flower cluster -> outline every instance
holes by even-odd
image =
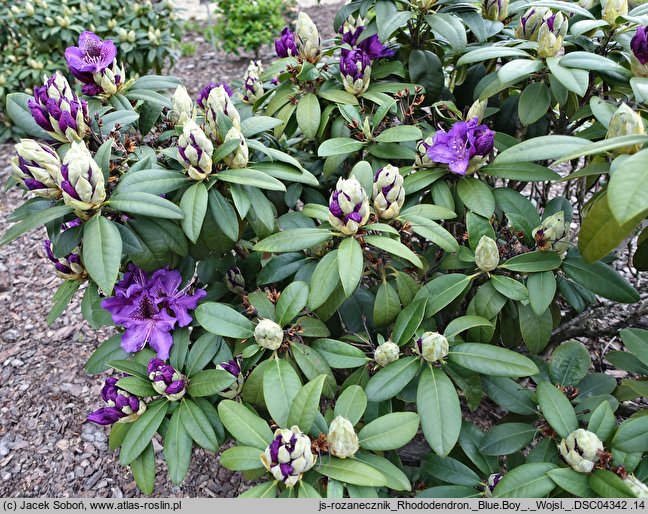
[[[449,349],[449,344],[447,339],[443,335],[436,332],[425,332],[420,338],[415,341],[414,352],[424,359],[425,361],[433,363],[443,360],[443,358],[447,356]]]
[[[440,130],[435,133],[432,144],[427,146],[427,152],[429,159],[433,162],[448,164],[450,171],[456,174],[464,175],[468,169],[471,159],[477,156],[484,157],[492,151],[494,142],[494,132],[485,125],[479,125],[479,119],[475,117],[468,121],[457,122],[453,124],[449,131]]]
[[[110,377],[105,379],[105,383],[101,391],[101,396],[107,406],[96,410],[89,414],[87,420],[102,425],[110,425],[117,422],[126,423],[135,421],[146,409],[146,405],[142,399],[117,387],[118,378],[114,377]]]
[[[216,83],[210,83],[203,87],[197,99],[197,103],[204,111],[207,107],[206,102],[212,90],[217,88],[222,87],[224,91],[228,96],[232,96],[233,92],[229,85],[223,82],[218,82]]]
[[[94,32],[86,31],[80,34],[77,47],[68,47],[64,53],[68,68],[74,77],[85,85],[81,86],[83,93],[90,96],[95,96],[103,94],[108,95],[114,94],[124,85],[124,74],[117,64],[117,50],[112,40],[102,40]]]
[[[244,102],[247,103],[252,104],[264,94],[263,84],[261,81],[260,76],[262,72],[261,61],[251,61],[244,74],[242,96]]]
[[[123,349],[128,352],[140,351],[147,343],[157,352],[158,359],[168,359],[173,340],[171,332],[176,326],[183,327],[189,325],[192,319],[188,311],[196,308],[198,301],[207,294],[204,290],[198,289],[192,294],[187,293],[189,286],[180,289],[182,278],[178,270],[160,269],[149,275],[131,263],[122,279],[115,287],[115,295],[102,301],[102,307],[110,312],[114,323],[125,328],[121,343]]]
[[[386,219],[391,219],[397,216],[400,212],[405,200],[405,190],[403,186],[404,180],[398,168],[389,164],[375,172],[373,187],[373,206],[379,218]]]
[[[242,391],[244,383],[244,376],[241,369],[241,364],[239,359],[232,359],[228,361],[222,362],[216,366],[216,369],[226,371],[236,378],[236,382],[227,389],[219,393],[220,396],[232,399],[240,395]]]
[[[49,146],[30,139],[21,139],[20,143],[15,145],[16,156],[12,158],[12,177],[25,188],[37,195],[57,200],[61,197],[61,192],[56,182],[61,166],[61,161],[57,153]]]
[[[186,389],[186,378],[173,367],[167,364],[162,360],[158,358],[154,358],[149,361],[147,370],[149,378],[153,383],[153,387],[156,392],[163,395],[171,401],[176,401],[180,399],[184,396]]]
[[[316,459],[311,450],[311,439],[301,431],[296,425],[288,429],[277,429],[273,440],[261,456],[262,464],[271,472],[275,479],[282,481],[288,488],[292,488],[301,480],[302,474],[313,467]]]
[[[592,471],[595,465],[599,460],[599,453],[603,451],[603,445],[597,435],[584,429],[578,429],[569,434],[567,438],[562,440],[559,445],[559,449],[562,456],[569,465],[576,471],[582,473],[588,473]]]
[[[340,178],[337,183],[336,189],[332,194],[329,201],[329,221],[334,228],[347,235],[355,234],[359,228],[367,223],[370,214],[368,198],[363,188],[356,178],[352,177],[348,179]]]
[[[73,249],[67,256],[57,257],[54,254],[51,241],[47,238],[43,243],[48,260],[54,264],[57,276],[66,280],[85,280],[88,275],[83,265],[80,254],[80,248]],[[81,224],[81,220],[77,219],[72,222],[65,224],[61,227],[63,231],[68,230]]]
[[[320,57],[320,47],[321,41],[317,27],[308,15],[304,12],[300,12],[297,19],[296,30],[293,32],[287,27],[283,29],[279,38],[275,40],[275,50],[278,57],[284,58],[293,56],[312,63],[316,63]]]

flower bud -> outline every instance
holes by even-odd
[[[368,55],[361,49],[357,48],[350,51],[340,59],[340,71],[345,89],[348,92],[354,95],[360,95],[366,92],[370,82],[371,72],[371,61]]]
[[[148,374],[149,378],[152,382],[153,389],[160,394],[164,395],[169,401],[176,401],[181,399],[184,395],[186,391],[186,380],[184,376],[174,368],[158,358],[154,358],[149,361],[148,368]]]
[[[263,85],[259,77],[263,70],[262,70],[260,61],[250,61],[250,64],[247,69],[243,81],[243,101],[246,103],[252,104],[264,94],[264,90]]]
[[[482,5],[482,13],[484,18],[493,21],[503,21],[507,18],[508,14],[508,0],[483,0]]]
[[[603,451],[603,445],[597,435],[584,429],[578,429],[569,434],[567,438],[562,440],[559,446],[560,453],[566,462],[576,471],[582,473],[588,473],[592,471],[595,465],[599,460],[599,452]]]
[[[58,184],[63,193],[63,199],[66,205],[78,210],[98,209],[105,200],[106,194],[103,174],[83,142],[73,142],[65,156],[57,177]]]
[[[430,10],[437,2],[437,0],[413,0],[412,3],[415,7],[424,12]]]
[[[236,294],[241,295],[245,294],[245,289],[246,283],[241,271],[239,267],[233,266],[226,272],[224,282],[228,290]]]
[[[275,479],[284,483],[287,488],[292,488],[301,480],[303,473],[309,470],[315,465],[316,459],[311,450],[311,439],[301,431],[298,426],[293,426],[289,429],[276,429],[273,440],[261,456],[261,460],[265,468],[272,474]]]
[[[242,391],[244,383],[244,377],[241,368],[240,363],[236,358],[229,361],[222,362],[216,366],[216,369],[227,371],[236,378],[236,382],[226,390],[220,392],[219,395],[226,398],[233,399],[240,395]]]
[[[616,19],[620,16],[626,16],[628,13],[628,0],[606,0],[604,5],[602,11],[601,15],[602,19],[612,26],[616,26]]]
[[[488,105],[488,100],[479,101],[481,100],[476,100],[471,106],[467,114],[466,119],[472,119],[477,118],[478,122],[480,122],[484,119],[486,109]]]
[[[223,157],[223,160],[229,168],[241,169],[247,166],[249,158],[249,149],[245,138],[238,128],[233,126],[227,133],[223,142],[239,139],[240,143],[237,149],[230,154]]]
[[[193,118],[194,112],[193,102],[186,89],[184,86],[181,85],[176,88],[172,98],[172,108],[168,116],[169,121],[173,124],[184,125],[188,120]]]
[[[291,56],[297,56],[298,52],[297,47],[295,41],[295,34],[287,26],[282,30],[280,38],[275,40],[275,49],[276,53],[279,58],[285,58]]]
[[[281,345],[283,341],[284,335],[283,331],[280,325],[269,319],[261,319],[255,328],[254,333],[254,338],[259,346],[272,350],[277,350]]]
[[[35,14],[35,10],[33,5],[31,3],[27,2],[24,6],[25,12],[28,16],[32,16]]]
[[[432,135],[419,143],[417,147],[417,154],[415,160],[415,165],[420,168],[429,168],[434,167],[434,163],[428,155],[428,148],[433,145],[434,141],[434,136]]]
[[[503,477],[503,473],[492,473],[488,478],[484,492],[485,497],[489,498],[493,496],[493,492],[495,488],[499,482]]]
[[[213,145],[202,130],[193,119],[188,119],[183,127],[183,133],[178,139],[178,151],[188,175],[194,180],[200,181],[205,179],[212,173],[212,165]]]
[[[230,98],[232,96],[233,92],[230,87],[226,83],[222,82],[214,83],[210,82],[205,86],[202,89],[197,100],[197,103],[200,108],[204,110],[207,108],[207,100],[212,90],[220,86],[222,86],[224,90]]]
[[[475,251],[475,263],[480,270],[484,272],[489,272],[497,268],[499,261],[499,250],[496,241],[485,235],[481,237],[481,238]]]
[[[142,399],[116,387],[118,378],[114,377],[105,378],[105,382],[101,392],[102,399],[106,402],[107,406],[99,409],[89,414],[87,420],[102,425],[110,425],[117,422],[122,423],[126,423],[133,422],[143,414],[146,409],[146,405]]]
[[[561,50],[564,38],[568,28],[568,23],[567,18],[560,12],[544,19],[538,32],[538,57],[543,58],[553,57]]]
[[[370,212],[368,198],[363,188],[356,178],[352,177],[348,179],[339,178],[335,190],[332,194],[329,201],[329,221],[334,228],[346,235],[355,234],[361,226],[365,225],[368,220]]]
[[[223,85],[211,89],[205,105],[205,132],[210,139],[220,144],[224,141],[224,133],[225,127],[221,127],[219,121],[219,115],[224,116],[228,118],[232,126],[240,130],[240,116]]]
[[[57,276],[65,280],[77,280],[84,281],[87,277],[87,273],[80,258],[80,249],[76,248],[66,256],[59,258],[55,257],[53,253],[51,241],[47,239],[43,241],[44,247],[47,257],[55,266]]]
[[[630,45],[632,51],[631,60],[631,68],[634,74],[641,77],[648,77],[648,26],[639,26],[634,36],[632,37]]]
[[[379,366],[384,367],[393,362],[399,359],[400,350],[399,346],[391,341],[387,341],[377,347],[374,353],[374,360]]]
[[[634,474],[628,474],[626,478],[622,481],[631,489],[634,494],[636,498],[648,498],[648,486],[637,478]]]
[[[136,34],[134,30],[130,30],[128,33],[127,38],[128,42],[134,43],[136,39]]]
[[[644,135],[645,131],[644,124],[641,115],[635,112],[626,104],[622,103],[620,107],[616,110],[611,119],[608,128],[606,138],[635,135]],[[641,143],[612,150],[616,155],[625,154],[631,154],[635,153],[641,149]]]
[[[54,139],[64,143],[76,141],[83,139],[87,131],[88,110],[86,102],[79,99],[70,86],[66,78],[57,71],[52,77],[46,78],[43,86],[34,88],[34,98],[28,101],[28,105],[35,122]]]
[[[516,32],[516,37],[530,41],[537,41],[540,28],[544,20],[553,14],[549,8],[543,7],[532,7],[525,12],[520,19]]]
[[[569,240],[570,230],[570,225],[564,219],[564,212],[560,211],[542,221],[541,225],[533,230],[532,236],[535,240],[538,249],[544,251],[555,251],[563,257],[571,245]]]
[[[24,187],[39,196],[50,198],[55,200],[61,198],[61,192],[57,185],[56,180],[61,167],[61,161],[54,149],[46,145],[30,139],[21,139],[19,144],[15,144],[16,156],[12,158],[12,175],[15,180]]]
[[[320,57],[320,38],[318,30],[315,24],[309,16],[305,12],[300,12],[298,16],[295,35],[296,45],[301,58],[309,62],[314,63],[318,61]]]
[[[327,436],[327,441],[329,445],[330,454],[343,459],[348,457],[352,457],[359,449],[359,444],[358,437],[350,421],[346,418],[342,416],[338,416],[331,422]]]
[[[379,218],[384,219],[392,219],[398,215],[404,203],[405,197],[405,191],[403,187],[404,180],[400,173],[398,168],[389,164],[377,171],[374,177],[373,190],[373,205]]]
[[[421,356],[426,362],[437,362],[443,359],[448,354],[449,346],[447,339],[442,335],[436,332],[426,332],[417,340],[415,344],[414,352]]]

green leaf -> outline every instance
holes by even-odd
[[[386,483],[386,479],[381,472],[369,465],[354,459],[341,459],[330,456],[321,459],[314,469],[320,474],[339,481],[360,486],[377,487],[383,487]]]
[[[29,215],[6,231],[0,239],[0,248],[18,237],[42,224],[46,224],[70,213],[74,210],[66,205],[62,205],[36,211]]]
[[[529,305],[518,304],[519,321],[519,325],[522,337],[529,351],[534,354],[538,354],[548,345],[552,332],[553,324],[553,320],[550,309],[545,310],[541,315],[537,315]]]
[[[358,367],[366,364],[369,360],[361,349],[355,347],[347,343],[331,339],[318,339],[311,344],[332,368],[341,369]]]
[[[298,281],[288,285],[281,294],[276,306],[275,316],[279,325],[283,326],[287,324],[298,315],[307,303],[309,291],[308,285],[304,282]]]
[[[417,433],[420,419],[418,414],[411,412],[399,412],[387,414],[378,418],[364,426],[358,434],[360,446],[364,449],[376,451],[381,451],[394,450],[402,447],[409,443]]]
[[[544,67],[543,63],[539,61],[527,59],[515,59],[504,64],[497,70],[497,77],[502,85],[507,84],[513,85],[528,77],[532,74],[542,70]]]
[[[439,246],[441,248],[449,252],[458,252],[459,246],[454,236],[439,224],[434,221],[421,216],[401,213],[401,218],[405,219],[410,222],[411,227],[413,231]]]
[[[591,364],[591,360],[589,352],[585,346],[578,341],[572,340],[563,343],[555,349],[551,357],[549,368],[550,376],[553,383],[565,386],[575,386],[586,376]]]
[[[195,243],[199,237],[207,210],[208,200],[208,194],[206,186],[202,182],[198,182],[185,191],[180,202],[180,207],[183,213],[182,226],[183,230],[189,239]]]
[[[86,363],[84,369],[89,374],[97,374],[109,369],[108,362],[116,360],[123,360],[127,358],[129,354],[122,349],[121,344],[121,334],[116,334],[105,341],[94,351]]]
[[[419,300],[415,300],[402,310],[398,316],[394,325],[394,329],[392,335],[392,341],[401,347],[410,341],[421,324],[425,315],[427,300],[424,298]]]
[[[426,20],[434,32],[448,42],[451,50],[458,53],[463,51],[467,44],[466,30],[460,18],[452,14],[446,13],[436,13],[433,15],[424,16]]]
[[[372,453],[359,452],[353,457],[357,460],[369,465],[382,473],[387,481],[386,486],[396,491],[411,491],[411,485],[408,478],[398,467],[388,460]]]
[[[299,376],[293,367],[286,361],[282,359],[276,358],[271,360],[269,365],[265,368],[263,378],[263,393],[266,406],[268,411],[276,423],[280,426],[288,426],[287,422],[291,405],[294,399],[302,386]]]
[[[17,92],[8,94],[6,100],[6,113],[15,125],[31,136],[39,139],[52,140],[52,137],[47,134],[35,121],[27,103],[34,98],[26,93]]]
[[[221,338],[210,333],[206,333],[199,337],[197,341],[193,343],[186,359],[186,363],[183,364],[184,373],[191,378],[203,369],[217,354],[221,346],[222,342]]]
[[[52,307],[47,317],[47,324],[50,325],[62,314],[82,284],[80,281],[74,280],[65,280],[57,289],[52,299]]]
[[[575,256],[569,256],[563,262],[561,267],[567,276],[588,290],[598,295],[620,303],[633,303],[639,301],[640,297],[638,292],[616,271],[602,262],[586,263],[579,257]]]
[[[267,482],[257,485],[246,491],[239,496],[241,498],[275,498],[277,491],[277,482]]]
[[[332,138],[325,141],[318,147],[318,157],[327,157],[331,156],[351,154],[363,148],[364,143],[353,139],[342,137]]]
[[[334,417],[341,416],[349,420],[354,427],[359,422],[367,407],[367,397],[361,386],[357,385],[351,385],[342,392],[335,403],[334,413]]]
[[[518,116],[524,127],[528,126],[537,121],[545,115],[550,107],[551,99],[551,94],[547,85],[543,82],[533,82],[525,88],[520,95],[518,105]]]
[[[471,283],[471,279],[463,274],[457,273],[437,277],[420,288],[413,299],[418,300],[422,298],[427,298],[426,314],[427,318],[432,316],[447,306],[460,296],[465,293]]]
[[[216,452],[219,446],[217,437],[213,429],[209,420],[198,405],[193,401],[183,397],[179,408],[181,420],[187,432],[195,442],[205,449]]]
[[[513,469],[504,475],[493,491],[493,497],[503,498],[541,498],[546,496],[555,488],[555,484],[551,478],[546,474],[550,471],[558,467],[553,464],[544,462],[540,463],[530,463],[524,464]]]
[[[112,360],[107,363],[109,367],[111,367],[128,374],[136,376],[144,379],[148,379],[148,374],[146,366],[134,360]]]
[[[482,376],[482,385],[487,395],[496,403],[505,409],[516,414],[527,415],[535,415],[537,412],[536,405],[531,398],[531,392],[511,379],[503,377],[490,377]]]
[[[238,446],[225,450],[220,456],[220,464],[228,469],[236,471],[245,471],[250,470],[263,469],[263,465],[261,459],[262,452],[256,447]]]
[[[245,339],[253,336],[254,327],[251,321],[237,311],[225,304],[212,302],[207,302],[198,306],[194,312],[196,318],[202,327],[214,334],[239,339]]]
[[[326,375],[326,379],[323,388],[323,393],[327,398],[331,398],[335,395],[336,385],[332,371],[324,358],[314,349],[302,344],[294,344],[290,347],[292,356],[302,372],[309,380],[313,380],[320,375]]]
[[[613,449],[625,452],[644,452],[648,450],[648,416],[642,416],[634,418],[626,419],[619,427],[615,434],[611,444]]]
[[[400,393],[403,389],[416,375],[420,367],[420,359],[412,356],[401,358],[378,371],[369,381],[365,389],[368,400],[372,402],[378,402],[390,399]]]
[[[343,90],[334,89],[330,89],[324,90],[320,89],[318,92],[319,97],[334,103],[341,104],[347,104],[358,105],[358,100],[354,95]]]
[[[526,285],[529,296],[529,303],[534,313],[539,316],[549,308],[555,296],[556,288],[556,280],[553,271],[544,271],[546,272],[531,273],[528,275]]]
[[[274,128],[277,126],[283,124],[281,120],[272,117],[255,114],[254,116],[241,121],[241,132],[245,138],[249,138],[262,132],[265,132]]]
[[[538,402],[543,415],[547,421],[560,437],[565,438],[579,427],[575,411],[567,397],[553,385],[548,382],[540,382],[537,387]]]
[[[376,294],[373,313],[374,322],[376,326],[387,326],[393,321],[401,310],[400,299],[396,290],[392,285],[385,281],[380,286]]]
[[[298,498],[321,498],[321,496],[316,489],[305,481],[301,481],[299,484],[298,494]]]
[[[638,216],[644,214],[648,209],[648,178],[645,172],[648,162],[648,151],[642,151],[625,159],[622,165],[617,168],[610,178],[608,189],[608,202],[610,210],[619,225],[632,221]]]
[[[466,368],[479,373],[491,376],[514,377],[532,376],[538,373],[538,369],[534,363],[528,358],[516,352],[506,349],[487,344],[475,343],[462,343],[452,347],[448,355],[450,360]]]
[[[360,282],[364,266],[364,258],[361,246],[355,238],[351,237],[346,237],[341,243],[338,250],[338,270],[342,286],[347,297],[351,295],[355,290]]]
[[[226,389],[234,383],[235,378],[225,370],[208,369],[199,372],[192,377],[187,388],[187,392],[192,396],[196,398],[200,397],[211,396],[220,392]]]
[[[300,228],[285,230],[270,236],[255,244],[253,248],[255,251],[270,252],[287,252],[298,251],[318,245],[330,239],[333,233],[330,231],[317,228]]]
[[[548,160],[561,158],[562,156],[576,151],[590,143],[589,140],[572,136],[556,135],[550,135],[532,138],[522,142],[501,152],[495,160],[495,164],[502,164],[520,162],[526,162]]]
[[[222,422],[225,427],[230,433],[234,435],[239,444],[254,447],[264,451],[273,438],[272,432],[266,422],[255,413],[245,406],[232,400],[222,400],[218,406],[218,412]]]
[[[592,413],[588,423],[587,430],[596,434],[601,441],[606,441],[616,429],[616,420],[609,402],[604,400]]]
[[[308,93],[299,100],[296,111],[297,124],[307,139],[314,138],[320,125],[321,111],[318,99],[313,93]]]
[[[451,340],[462,332],[474,327],[492,327],[492,323],[488,320],[480,316],[468,315],[466,316],[462,316],[454,319],[445,327],[444,335],[447,339]]]
[[[229,201],[225,199],[221,193],[215,188],[209,189],[209,199],[208,203],[212,216],[218,226],[229,239],[236,242],[239,238],[239,221],[236,212]]]
[[[113,195],[107,203],[114,209],[122,212],[156,218],[171,219],[183,219],[183,213],[181,209],[172,202],[157,195],[145,192],[124,192]]]
[[[155,463],[155,451],[152,443],[149,442],[148,446],[146,448],[130,465],[131,471],[138,487],[144,494],[148,495],[152,494],[155,484],[155,472],[156,468]]]
[[[120,463],[123,465],[131,464],[146,448],[159,428],[168,410],[169,404],[166,400],[159,399],[149,404],[146,410],[132,425],[122,444],[120,454]]]
[[[472,487],[479,486],[481,481],[478,475],[470,468],[461,462],[451,457],[441,457],[432,453],[428,453],[421,461],[421,467],[424,471],[440,481],[452,484],[470,486]]]
[[[560,180],[561,176],[556,172],[546,167],[531,163],[513,163],[507,164],[493,163],[479,169],[479,172],[490,176],[525,182],[530,182],[551,181]]]
[[[530,57],[528,53],[523,50],[515,48],[490,46],[471,51],[465,54],[457,61],[456,65],[460,66],[477,62],[504,57]]]
[[[316,416],[319,412],[319,407],[323,386],[327,375],[320,375],[306,384],[297,392],[290,406],[288,417],[287,426],[297,425],[306,433],[310,432],[312,426]]]
[[[460,404],[454,385],[441,369],[426,366],[420,377],[417,392],[417,409],[421,419],[421,427],[426,439],[436,454],[443,457],[447,455],[454,447],[459,437],[462,423],[462,417]]]
[[[569,493],[581,498],[590,498],[595,497],[595,493],[589,486],[588,474],[580,473],[570,468],[558,468],[547,471],[547,475],[560,487]]]
[[[135,395],[142,397],[148,397],[157,396],[158,394],[153,388],[150,380],[135,376],[126,376],[118,380],[116,386]]]
[[[483,181],[470,177],[468,178],[462,178],[457,184],[457,192],[461,200],[467,208],[480,215],[489,218],[493,215],[495,208],[495,200],[490,188]]]
[[[176,484],[180,484],[184,479],[188,471],[191,460],[192,450],[192,441],[191,437],[187,432],[181,420],[180,409],[176,409],[171,418],[167,428],[163,451],[166,462],[169,469],[169,474],[172,481]]]
[[[574,52],[570,52],[562,57],[559,62],[561,66],[571,68],[602,72],[616,75],[626,80],[633,76],[630,71],[614,61],[601,55],[589,52],[579,51]]]
[[[409,141],[417,141],[423,138],[421,131],[418,127],[410,125],[401,125],[399,126],[391,127],[384,130],[375,138],[376,141],[382,143],[393,143]]]
[[[512,278],[502,275],[491,275],[491,281],[495,289],[506,297],[516,301],[526,301],[529,297],[529,293],[526,287],[518,281]]]
[[[286,188],[284,184],[268,174],[258,170],[250,168],[242,169],[227,169],[219,172],[217,175],[218,180],[230,183],[245,185],[255,187],[266,190],[275,191],[280,191],[285,192]]]
[[[140,192],[158,195],[168,193],[176,190],[188,182],[188,177],[180,172],[158,168],[129,171],[120,178],[114,194]]]
[[[513,271],[525,273],[530,273],[546,271],[556,269],[561,266],[562,261],[560,257],[556,252],[550,251],[535,251],[515,256],[500,264],[499,267]]]
[[[314,310],[325,303],[336,289],[340,280],[338,266],[338,250],[333,250],[325,255],[316,266],[311,277],[311,286],[309,290],[308,305],[311,310]]]
[[[623,498],[627,497],[632,498],[636,497],[635,495],[628,485],[624,483],[622,479],[612,472],[607,470],[597,469],[589,476],[589,485],[594,492],[601,498]]]
[[[122,242],[120,233],[114,223],[100,215],[96,215],[88,222],[84,226],[83,261],[86,269],[91,277],[99,286],[106,295],[110,296],[118,276],[121,263]]]
[[[398,257],[400,257],[411,263],[418,268],[423,268],[423,264],[417,255],[399,241],[398,241],[381,236],[365,236],[364,239],[365,243],[376,247]]]
[[[626,348],[632,352],[644,365],[648,366],[648,331],[640,329],[622,329],[620,332],[621,338]]]

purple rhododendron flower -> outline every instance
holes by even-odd
[[[287,26],[282,30],[280,38],[275,40],[275,50],[278,57],[283,58],[291,56],[296,56],[298,52],[295,40],[295,34]]]
[[[634,55],[641,64],[645,64],[648,63],[648,26],[644,27],[638,27],[637,31],[631,40],[631,49]]]
[[[94,33],[89,31],[85,31],[79,36],[78,43],[78,47],[68,47],[65,51],[65,57],[68,68],[74,77],[90,87],[83,89],[84,94],[94,95],[102,92],[101,87],[94,83],[93,73],[100,73],[110,66],[116,58],[117,50],[112,40],[103,40]]]
[[[205,290],[199,289],[192,295],[187,293],[188,286],[179,290],[182,278],[178,270],[160,269],[149,275],[131,263],[123,278],[115,287],[115,296],[102,300],[102,307],[110,312],[115,323],[124,327],[121,345],[128,352],[140,351],[147,343],[156,351],[159,359],[168,359],[173,340],[171,332],[177,325],[181,327],[187,326],[193,320],[188,311],[196,308],[198,301],[206,295]]]
[[[116,385],[118,378],[114,377],[110,377],[105,380],[104,386],[101,391],[101,396],[107,406],[96,410],[89,414],[87,420],[102,425],[111,425],[129,416],[133,416],[132,420],[143,411],[144,406],[143,402],[140,398],[118,388]]]
[[[364,51],[372,61],[381,58],[389,58],[394,56],[395,52],[381,43],[377,34],[371,36],[358,43],[358,40],[360,36],[365,29],[362,25],[352,32],[350,31],[344,33],[342,39],[342,43],[346,43],[352,47],[356,47]],[[342,47],[341,52],[343,60],[351,50]]]
[[[477,117],[465,122],[455,122],[447,133],[441,129],[435,133],[433,143],[427,147],[427,153],[430,159],[434,162],[448,164],[451,172],[462,175],[466,173],[470,159],[477,155],[485,156],[493,149],[494,132],[485,125],[478,125],[479,121]]]
[[[197,103],[202,109],[206,109],[206,102],[209,95],[212,90],[222,85],[228,95],[228,96],[232,97],[233,92],[229,85],[224,82],[220,82],[214,83],[212,82],[203,87],[197,99]]]
[[[343,76],[350,76],[354,81],[363,78],[365,70],[371,64],[371,60],[365,51],[359,48],[347,52],[346,55],[343,55],[340,61],[340,71]]]

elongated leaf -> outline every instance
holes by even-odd
[[[409,357],[404,357],[390,364],[376,373],[370,380],[365,390],[368,400],[373,402],[377,402],[389,399],[401,392],[417,373],[420,366],[420,360],[415,357],[411,356]]]
[[[138,487],[143,493],[148,495],[152,494],[155,484],[155,451],[152,443],[150,443],[146,448],[130,465],[131,471]]]
[[[273,438],[272,432],[266,422],[245,406],[232,400],[223,400],[218,406],[218,412],[223,424],[228,431],[235,436],[238,442],[242,445],[254,447],[264,451],[267,446]]]
[[[296,113],[297,124],[306,138],[313,138],[316,134],[320,124],[321,114],[321,109],[316,95],[312,93],[308,93],[301,98],[297,106]]]
[[[148,405],[146,410],[132,425],[122,444],[120,454],[120,464],[127,465],[133,462],[146,448],[157,431],[165,416],[170,404],[165,400],[159,399]]]
[[[565,395],[554,386],[548,382],[541,382],[537,387],[537,392],[539,405],[546,420],[551,426],[562,438],[566,438],[569,434],[578,428],[578,423],[574,409]]]
[[[342,392],[336,402],[334,412],[334,416],[341,416],[349,420],[354,427],[359,422],[367,407],[367,397],[362,388],[358,385],[351,385]]]
[[[537,315],[541,315],[550,305],[554,298],[556,290],[556,281],[554,273],[550,271],[544,271],[546,272],[530,273],[528,276],[526,285],[529,295],[529,302],[533,312]]]
[[[181,416],[180,409],[176,409],[172,416],[167,429],[164,444],[164,456],[168,467],[171,480],[176,484],[180,484],[184,479],[188,471],[191,459],[192,441],[191,437],[186,430],[181,420]]]
[[[179,408],[181,420],[187,432],[195,442],[205,449],[212,451],[217,451],[219,446],[217,437],[207,417],[202,411],[200,407],[193,401],[183,397]]]
[[[513,271],[526,273],[547,271],[555,269],[561,266],[562,261],[557,253],[552,251],[534,251],[513,257],[500,264],[500,267]]]
[[[199,372],[192,377],[187,388],[188,393],[195,398],[210,396],[214,395],[224,390],[233,384],[236,379],[230,373],[224,370],[208,369]]]
[[[158,168],[152,169],[145,169],[128,172],[120,178],[115,194],[130,192],[143,192],[156,195],[163,194],[176,190],[189,181],[188,177],[176,171],[166,170]]]
[[[585,346],[578,341],[573,340],[563,343],[553,351],[549,368],[550,376],[553,383],[565,386],[575,386],[586,376],[591,363],[589,352]]]
[[[620,498],[627,497],[631,498],[635,496],[629,486],[623,482],[624,481],[611,471],[600,469],[596,469],[589,478],[589,485],[594,492],[599,496],[603,498]]]
[[[285,230],[270,236],[257,243],[253,248],[255,251],[272,252],[288,252],[297,251],[315,246],[324,242],[330,239],[333,233],[331,231],[314,228],[301,228]]]
[[[496,403],[505,409],[511,412],[523,415],[533,415],[537,413],[536,406],[531,397],[531,392],[511,379],[503,377],[482,377],[482,384],[487,395]]]
[[[208,200],[208,193],[204,183],[198,182],[185,191],[180,202],[180,207],[183,213],[182,226],[185,233],[190,240],[195,243],[199,237],[207,210]]]
[[[425,315],[427,299],[424,298],[419,300],[415,300],[402,310],[398,316],[394,325],[394,329],[392,335],[392,341],[401,347],[410,341],[419,327]]]
[[[281,426],[286,426],[291,405],[302,386],[301,382],[294,368],[287,361],[277,358],[271,361],[264,371],[263,380],[263,392],[266,406],[273,419]]]
[[[642,151],[623,161],[623,165],[616,169],[610,179],[608,191],[608,199],[609,207],[618,224],[622,225],[648,210],[648,179],[645,172],[648,155],[648,151]]]
[[[617,302],[624,303],[633,303],[639,301],[639,293],[617,272],[609,266],[601,262],[597,262],[589,264],[584,262],[581,258],[573,256],[565,259],[561,267],[567,276],[590,291],[596,294]]]
[[[119,273],[119,269],[121,264],[122,242],[120,233],[115,224],[106,218],[97,215],[84,225],[83,262],[89,274],[107,296],[111,294]]]
[[[239,498],[275,498],[277,493],[277,483],[273,481],[269,481],[255,486],[241,494]]]
[[[228,449],[223,452],[220,457],[220,464],[228,469],[236,471],[242,471],[262,469],[263,465],[260,457],[262,453],[257,447],[237,446]]]
[[[25,233],[35,228],[40,225],[62,217],[70,213],[73,209],[65,205],[62,205],[36,211],[26,217],[6,231],[0,239],[0,248]]]
[[[648,417],[642,416],[625,420],[619,427],[612,441],[612,447],[617,450],[625,452],[643,452],[648,450]]]
[[[385,281],[380,286],[376,294],[376,299],[374,305],[373,318],[376,326],[385,326],[390,324],[396,317],[401,309],[400,299],[396,290],[390,283]]]
[[[319,411],[319,404],[326,375],[321,375],[302,386],[295,396],[290,406],[288,417],[287,426],[297,425],[306,433],[310,432],[312,426],[316,416]]]
[[[318,149],[318,156],[323,157],[327,157],[337,155],[351,154],[359,150],[364,146],[362,142],[349,138],[340,137],[329,139],[323,142]]]
[[[589,486],[588,475],[586,474],[577,472],[570,468],[558,468],[547,471],[547,475],[559,486],[566,491],[578,497],[585,498],[591,498],[595,496],[594,492]]]
[[[386,479],[381,472],[366,464],[357,460],[349,459],[341,459],[329,456],[321,459],[315,470],[320,474],[339,481],[360,486],[379,487],[386,485]]]
[[[378,236],[366,236],[364,239],[366,243],[388,252],[394,255],[402,258],[411,263],[418,268],[422,268],[423,264],[417,255],[404,245],[398,241],[386,237]]]
[[[466,368],[489,376],[518,377],[534,375],[539,372],[537,366],[528,358],[516,352],[506,349],[486,344],[474,343],[463,343],[452,347],[447,357],[452,361]]]
[[[528,498],[543,498],[555,488],[555,482],[546,474],[558,466],[550,463],[528,463],[517,467],[507,473],[497,485],[493,493],[493,497]]]
[[[535,137],[525,141],[505,150],[498,155],[495,161],[496,164],[501,164],[519,162],[527,162],[561,158],[564,155],[578,151],[578,149],[590,143],[589,140],[572,136],[554,135]]]
[[[249,168],[243,169],[229,169],[219,172],[217,176],[218,180],[236,184],[251,186],[273,191],[286,191],[286,188],[282,182],[261,171]]]
[[[363,253],[360,245],[354,237],[347,237],[341,243],[338,250],[338,269],[341,282],[346,296],[350,296],[354,292],[360,281],[364,266],[364,262]]]
[[[434,477],[443,482],[459,485],[471,486],[474,487],[480,485],[480,478],[474,471],[464,464],[457,460],[450,457],[441,457],[430,453],[423,458],[421,462],[421,466],[424,471]]]
[[[244,316],[237,311],[227,305],[213,302],[208,302],[199,305],[195,311],[196,318],[202,327],[214,334],[223,336],[241,339],[252,337],[254,328],[251,322]]]
[[[382,473],[387,481],[386,486],[396,491],[411,491],[411,486],[409,480],[402,470],[384,457],[381,457],[372,453],[363,452],[359,452],[353,457],[357,460],[369,465]]]
[[[454,385],[441,369],[425,367],[420,377],[417,393],[417,409],[421,419],[421,427],[426,439],[436,454],[443,457],[447,455],[457,442],[461,429],[462,420],[460,404]]]
[[[145,192],[124,192],[113,195],[107,203],[114,209],[123,212],[156,218],[171,219],[183,219],[184,216],[182,210],[172,202],[153,194]]]
[[[402,447],[408,443],[417,433],[420,419],[417,413],[409,412],[400,412],[388,414],[374,420],[363,427],[358,434],[359,442],[362,448],[375,451],[383,451],[397,449]]]
[[[326,361],[330,367],[339,369],[359,367],[365,365],[369,359],[362,350],[350,344],[331,339],[318,339],[311,344]]]
[[[47,317],[47,324],[50,325],[63,313],[81,285],[81,281],[69,280],[65,280],[57,289],[52,299],[52,307]]]

